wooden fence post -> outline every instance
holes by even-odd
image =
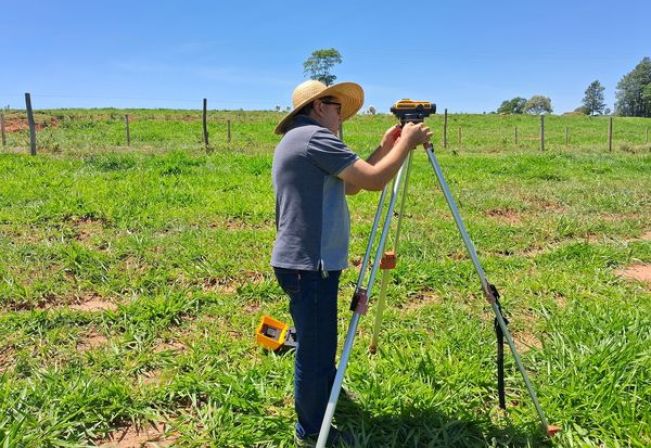
[[[208,147],[209,143],[207,125],[207,100],[205,97],[203,100],[203,115],[202,119],[203,123],[203,134],[204,144],[206,148]]]
[[[612,153],[612,145],[613,127],[613,116],[609,117],[608,137],[608,148]]]
[[[517,147],[518,143],[518,128],[516,127],[514,127],[514,138],[515,144]]]
[[[443,140],[443,144],[444,148],[447,148],[447,132],[448,118],[447,107],[444,112],[444,125]]]
[[[129,115],[127,114],[125,114],[125,122],[126,132],[127,146],[130,146],[130,134],[129,119]]]
[[[2,144],[3,147],[6,146],[5,124],[4,119],[4,114],[0,112],[0,129]],[[647,130],[647,138],[648,136],[648,128]]]
[[[227,121],[227,143],[231,144],[231,121],[229,118]]]
[[[31,101],[31,97],[30,93],[25,93],[25,97],[27,113],[29,127],[30,139],[30,155],[36,155],[36,129],[33,114]]]
[[[544,123],[544,115],[541,115],[540,118],[540,151],[544,151],[545,142]]]

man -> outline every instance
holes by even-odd
[[[275,133],[284,135],[275,150],[272,171],[276,202],[276,218],[277,234],[271,262],[280,285],[290,298],[290,310],[297,333],[294,380],[295,406],[297,417],[295,439],[297,446],[315,446],[336,371],[335,362],[337,339],[337,296],[340,273],[347,265],[349,234],[349,217],[345,194],[355,194],[361,190],[381,190],[394,176],[411,150],[430,139],[432,133],[422,124],[407,124],[401,130],[395,125],[385,133],[380,145],[365,162],[336,137],[341,123],[356,114],[363,104],[364,92],[356,83],[341,83],[329,87],[319,81],[309,80],[297,86],[292,95],[293,110],[276,126]],[[332,427],[328,440],[330,446],[350,443],[351,436]]]

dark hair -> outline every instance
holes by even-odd
[[[296,116],[303,115],[307,116],[308,115],[309,115],[313,108],[314,103],[313,101],[304,106],[298,111],[297,110]]]
[[[314,106],[314,101],[318,100],[325,101],[337,101],[337,98],[333,96],[327,96],[319,98],[318,98],[309,103],[301,108],[296,114],[297,116],[300,115],[309,115],[312,110]]]

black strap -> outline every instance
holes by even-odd
[[[499,403],[500,409],[506,409],[504,376],[504,334],[498,322],[497,318],[495,318],[494,323],[497,341],[497,382]],[[505,323],[509,323],[506,320],[505,318]]]

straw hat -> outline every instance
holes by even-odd
[[[282,134],[286,132],[286,127],[298,111],[316,99],[327,97],[335,97],[342,105],[342,119],[346,120],[355,115],[362,106],[364,101],[364,92],[360,85],[350,82],[344,82],[330,86],[327,86],[323,83],[317,80],[309,80],[302,83],[295,88],[292,95],[293,110],[281,120],[275,129],[275,134]]]

